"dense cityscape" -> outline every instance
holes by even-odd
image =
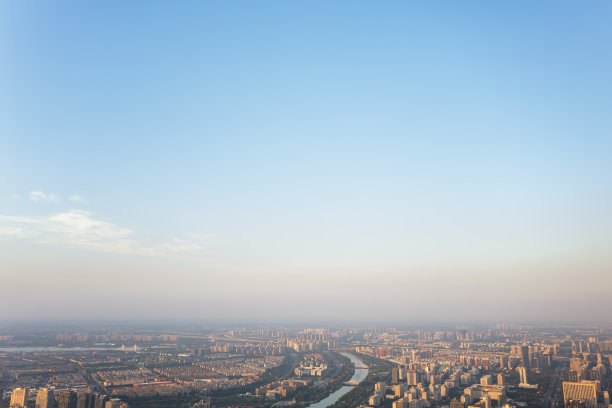
[[[298,407],[489,408],[493,407],[600,408],[610,406],[610,363],[612,359],[612,326],[548,326],[505,324],[429,328],[361,327],[324,327],[270,326],[238,327],[204,326],[129,329],[125,327],[39,328],[12,325],[0,328],[0,367],[1,407],[88,408],[163,407]]]

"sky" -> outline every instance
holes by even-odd
[[[604,1],[425,2],[359,1],[162,1],[46,2],[7,0],[0,7],[0,320],[190,319],[194,321],[386,321],[409,322],[460,321],[610,321],[612,265],[612,3]]]

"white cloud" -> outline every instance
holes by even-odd
[[[78,210],[70,210],[42,217],[14,216],[0,216],[0,235],[30,240],[34,242],[59,245],[105,252],[147,255],[165,255],[173,253],[198,251],[204,248],[201,239],[193,239],[187,240],[175,239],[169,244],[145,245],[133,237],[133,231],[96,217],[89,212]]]
[[[108,222],[94,218],[89,212],[76,210],[60,213],[47,217],[45,227],[47,231],[78,236],[87,236],[93,238],[119,238],[124,237],[133,233],[129,229],[123,228]]]
[[[41,190],[37,190],[29,192],[28,197],[31,202],[53,202],[57,203],[63,201],[59,195],[53,193],[49,193]],[[84,203],[86,200],[78,194],[73,194],[68,197],[68,201],[75,203]],[[13,196],[16,198],[21,198],[17,193]]]
[[[29,193],[29,197],[30,201],[35,202],[41,202],[46,201],[57,202],[59,201],[59,197],[51,193],[46,193],[42,191],[33,191]]]

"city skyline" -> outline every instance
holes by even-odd
[[[0,369],[4,378],[0,390],[0,407],[72,408],[183,407],[204,408],[276,408],[284,406],[299,408],[496,408],[556,408],[610,408],[610,363],[612,359],[612,325],[575,326],[499,324],[478,326],[464,325],[413,328],[360,326],[277,326],[229,325],[216,327],[196,325],[113,327],[91,324],[87,327],[68,326],[0,327]]]
[[[219,2],[85,4],[71,1],[43,4],[9,1],[0,3],[0,161],[0,277],[12,287],[0,296],[0,321],[83,320],[303,321],[484,322],[507,321],[560,322],[610,322],[612,274],[612,59],[609,3],[538,2],[438,4],[428,3],[253,3]]]

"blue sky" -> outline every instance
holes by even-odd
[[[193,318],[314,319],[563,319],[608,318],[612,260],[612,119],[612,5],[608,2],[178,2],[59,2],[5,1],[0,4],[0,245],[3,275],[19,286],[41,281],[30,290],[36,300],[16,313],[3,306],[0,318],[112,317],[120,314],[144,318],[181,313]],[[93,299],[115,299],[103,313],[82,294],[93,284],[100,289]],[[428,305],[417,317],[399,307],[409,300]],[[53,303],[53,296],[64,287],[78,294],[71,300]],[[567,295],[594,308],[576,310],[562,301]],[[305,311],[290,301],[305,295],[316,305]],[[372,300],[350,310],[337,308],[355,297]],[[19,301],[15,294],[1,299],[7,306]],[[459,298],[463,310],[448,312]],[[522,306],[508,311],[508,298]],[[548,306],[530,315],[543,300]]]

